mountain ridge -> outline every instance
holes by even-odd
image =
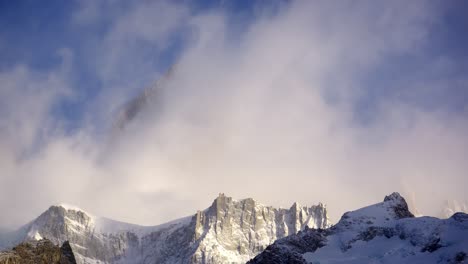
[[[454,263],[466,263],[468,252],[468,215],[463,213],[457,213],[446,219],[440,219],[433,217],[415,217],[409,210],[405,199],[396,192],[385,197],[383,202],[364,207],[344,214],[336,225],[326,229],[306,229],[298,233],[278,240],[248,262],[250,264],[263,264],[287,263],[300,264],[325,263],[331,264],[338,263]]]
[[[277,239],[298,231],[308,226],[317,227],[327,227],[329,223],[326,207],[322,204],[315,205],[310,207],[299,205],[295,203],[288,209],[275,208],[271,206],[266,206],[250,198],[235,200],[220,193],[219,195],[207,209],[198,211],[193,215],[156,226],[143,226],[131,224],[93,215],[78,207],[65,204],[53,205],[34,220],[17,230],[15,238],[7,243],[0,241],[0,247],[6,247],[27,240],[35,240],[46,238],[57,244],[69,240],[76,257],[78,263],[224,263],[228,261],[235,263],[244,262],[253,257],[267,246]]]

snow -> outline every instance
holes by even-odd
[[[33,236],[32,234],[32,238],[36,240],[40,240],[43,239],[43,238],[37,230],[34,234]]]
[[[101,261],[86,257],[74,251],[75,258],[77,262],[77,263],[86,264],[106,264],[106,263]]]
[[[29,232],[27,233],[27,237],[28,237],[34,240],[39,240],[43,239],[43,238],[39,232],[38,227],[34,225],[33,224],[30,228]]]
[[[82,212],[89,216],[89,217],[93,218],[94,216],[94,215],[84,210],[77,206],[65,203],[59,203],[55,205],[55,206],[64,208],[65,210],[70,211]]]
[[[462,222],[451,219],[440,219],[433,217],[423,217],[395,219],[391,209],[395,202],[385,202],[363,208],[347,214],[346,221],[351,223],[340,231],[327,237],[327,244],[313,252],[304,253],[303,257],[309,263],[331,264],[348,263],[352,264],[365,263],[443,263],[451,262],[459,252],[468,251],[468,221]],[[396,233],[390,237],[379,235],[367,241],[359,238],[363,231],[367,230],[371,226],[391,228]],[[426,246],[440,238],[441,247],[433,252],[423,250]],[[343,245],[347,245],[349,249],[343,250]]]
[[[326,230],[319,230],[309,229],[297,234],[276,241],[269,250],[264,252],[254,259],[251,263],[286,263],[291,256],[302,258],[309,264],[335,264],[348,263],[352,264],[365,263],[381,263],[385,264],[396,263],[414,263],[418,264],[427,263],[465,263],[468,259],[468,215],[459,213],[447,219],[440,219],[433,217],[413,217],[407,209],[405,201],[399,194],[395,193],[386,197],[384,202],[365,207],[345,214],[337,224]]]
[[[144,226],[122,222],[103,217],[95,218],[95,228],[98,232],[107,234],[114,233],[120,233],[129,231],[134,233],[140,237],[146,234],[160,230],[164,228],[171,227],[173,228],[188,224],[191,220],[191,216],[170,221],[166,223],[154,226]]]
[[[223,195],[220,200],[215,200],[214,205],[199,213],[202,215],[195,232],[200,233],[192,233],[193,215],[155,226],[143,226],[131,224],[93,215],[76,206],[62,203],[51,207],[37,218],[25,228],[27,236],[19,236],[21,241],[25,238],[48,238],[55,243],[62,243],[66,240],[70,240],[71,246],[79,263],[102,263],[98,259],[102,260],[106,259],[126,263],[150,260],[161,263],[178,263],[183,262],[195,255],[201,261],[206,258],[222,261],[220,263],[236,263],[245,262],[256,255],[258,251],[272,243],[278,238],[303,228],[306,224],[311,226],[320,225],[325,212],[315,207],[303,207],[296,205],[297,211],[286,209],[280,210],[257,203],[253,199],[235,200]],[[65,228],[56,233],[56,221],[65,223]],[[65,213],[61,212],[57,214],[57,207],[65,209]],[[221,213],[226,217],[217,217]],[[170,252],[181,252],[176,255]],[[192,238],[199,235],[196,240]],[[179,248],[181,244],[185,248]]]
[[[338,234],[328,237],[327,245],[314,252],[305,253],[303,257],[309,263],[331,264],[346,263],[434,263],[446,263],[455,257],[457,253],[468,250],[468,223],[461,224],[452,220],[442,220],[430,217],[424,217],[420,218],[413,218],[394,220],[392,225],[399,228],[406,234],[407,238],[403,239],[397,235],[388,238],[384,236],[379,236],[369,241],[357,240],[350,249],[343,251],[340,246],[343,241],[342,234]],[[424,251],[421,249],[436,237],[440,237],[442,245],[442,247],[433,252]],[[359,234],[355,231],[354,238]]]

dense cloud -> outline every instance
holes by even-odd
[[[0,72],[0,165],[2,172],[0,179],[0,225],[11,226],[26,222],[53,203],[64,202],[75,204],[99,215],[142,224],[156,224],[204,209],[220,191],[236,198],[252,197],[266,204],[288,207],[294,201],[309,205],[321,201],[328,204],[334,221],[345,211],[382,200],[385,194],[395,191],[408,195],[421,213],[436,215],[445,199],[467,200],[468,136],[467,107],[452,109],[450,97],[439,96],[467,89],[466,77],[450,74],[455,61],[440,55],[428,55],[422,51],[430,39],[431,30],[441,21],[445,9],[423,2],[342,2],[296,1],[270,10],[261,6],[248,25],[236,31],[227,13],[221,9],[195,13],[188,4],[165,2],[143,2],[121,9],[108,7],[113,3],[89,1],[83,2],[70,23],[71,28],[92,26],[107,21],[111,27],[87,47],[86,53],[103,86],[102,90],[87,102],[79,127],[70,131],[64,128],[66,120],[53,113],[55,105],[64,100],[72,100],[80,88],[69,78],[73,73],[73,50],[61,50],[63,64],[46,73],[31,71],[26,65]],[[140,113],[121,130],[114,127],[120,108],[140,89],[163,73],[153,61],[163,60],[175,38],[184,42],[171,75]],[[398,77],[386,74],[408,62],[393,63],[398,58],[417,58],[422,56],[425,63],[414,72],[400,72]],[[107,17],[99,15],[108,9]],[[434,99],[434,105],[423,104]]]

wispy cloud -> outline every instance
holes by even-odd
[[[86,49],[90,67],[94,67],[104,87],[83,110],[87,118],[79,128],[71,132],[63,130],[51,108],[64,97],[64,91],[79,89],[68,77],[73,71],[74,63],[63,71],[64,66],[39,74],[24,66],[1,73],[1,111],[7,113],[0,118],[0,162],[4,176],[0,177],[0,207],[9,216],[0,218],[0,224],[12,225],[32,217],[53,202],[64,201],[82,206],[95,213],[143,224],[154,224],[191,213],[208,205],[213,197],[221,192],[237,197],[253,197],[267,204],[288,206],[294,201],[309,204],[321,201],[328,203],[334,219],[345,211],[380,200],[384,194],[396,191],[413,194],[423,213],[436,214],[436,208],[445,198],[468,199],[463,188],[466,184],[468,132],[467,109],[454,111],[448,107],[427,107],[416,99],[429,96],[428,89],[440,94],[453,93],[448,88],[457,85],[466,87],[465,77],[442,74],[435,79],[433,72],[441,73],[457,62],[447,57],[439,68],[420,68],[416,78],[393,77],[380,73],[380,81],[369,82],[376,68],[393,69],[400,66],[394,58],[424,56],[426,61],[437,64],[441,57],[423,52],[435,24],[439,23],[444,10],[424,2],[378,4],[373,2],[341,3],[296,1],[275,12],[258,12],[243,32],[232,31],[233,23],[222,9],[194,12],[188,4],[167,2],[138,2],[116,12],[108,20],[106,28]],[[156,62],[174,48],[174,38],[184,42],[179,50],[174,72],[147,107],[121,131],[96,134],[96,127],[110,127],[117,117],[119,107],[166,68]],[[102,9],[91,1],[78,10],[70,27],[89,27],[98,22]],[[450,100],[437,100],[436,105],[450,105]],[[384,93],[379,88],[382,82],[391,90]],[[363,114],[373,116],[366,122],[360,122]],[[360,105],[366,97],[372,105]]]

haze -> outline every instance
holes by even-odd
[[[2,3],[0,24],[0,226],[11,228],[28,222],[52,205],[61,202],[73,204],[98,215],[138,224],[153,225],[192,214],[209,206],[219,192],[238,199],[251,197],[264,204],[288,207],[295,201],[308,206],[320,202],[327,204],[333,221],[337,221],[343,212],[381,201],[384,196],[394,191],[402,193],[421,214],[438,215],[445,200],[467,201],[468,113],[467,38],[463,36],[467,24],[466,5],[461,1],[262,1],[233,2],[151,1],[78,1],[54,5]],[[172,66],[173,72],[138,115],[122,129],[116,129],[115,123],[124,105],[153,84]]]

